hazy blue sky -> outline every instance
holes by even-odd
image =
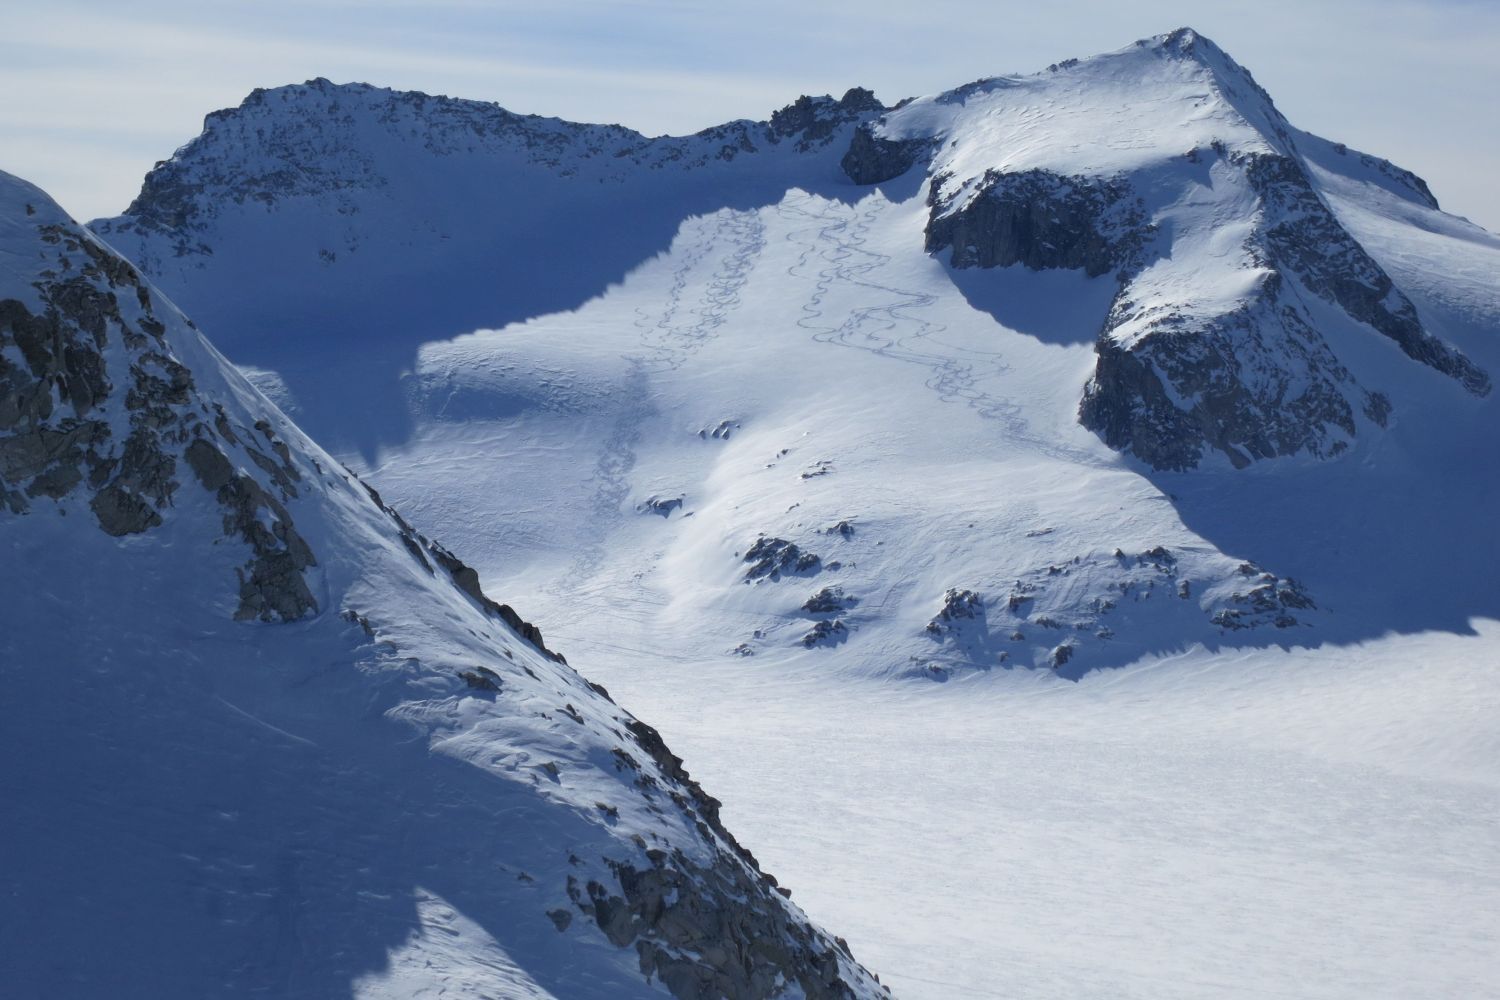
[[[1,167],[43,185],[80,219],[120,212],[134,195],[147,168],[198,133],[204,113],[238,103],[250,89],[323,77],[495,101],[515,111],[625,124],[648,133],[687,132],[733,118],[760,118],[804,92],[837,94],[858,83],[887,101],[939,91],[984,76],[1036,70],[1060,59],[1114,49],[1185,24],[1213,38],[1254,73],[1298,126],[1389,158],[1425,176],[1445,208],[1500,231],[1500,96],[1500,1],[1486,0],[1261,0],[1255,3],[1088,0],[1018,3],[955,0],[820,2],[813,0],[557,0],[547,4],[504,0],[263,0],[257,3],[172,0],[140,3],[94,0],[0,0]]]

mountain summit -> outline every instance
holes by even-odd
[[[844,164],[855,181],[878,184],[922,162],[930,178],[926,249],[949,254],[953,267],[1064,268],[1114,276],[1119,288],[1097,340],[1098,363],[1083,392],[1078,418],[1113,447],[1131,452],[1155,468],[1180,469],[1197,466],[1208,448],[1235,464],[1303,452],[1326,457],[1343,451],[1360,428],[1385,427],[1393,405],[1384,392],[1364,387],[1342,359],[1341,341],[1377,334],[1477,396],[1491,391],[1489,374],[1426,329],[1412,303],[1344,227],[1319,193],[1311,174],[1315,167],[1373,182],[1429,209],[1437,206],[1419,179],[1382,161],[1359,156],[1291,128],[1250,75],[1207,39],[1183,29],[1092,60],[1058,63],[1036,76],[991,79],[903,106],[862,127]]]

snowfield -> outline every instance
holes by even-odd
[[[725,814],[814,919],[837,928],[897,995],[910,998],[1217,997],[1379,998],[1500,996],[1494,948],[1500,937],[1500,726],[1500,687],[1494,672],[1500,629],[1491,619],[1471,635],[1388,637],[1357,646],[1212,654],[1197,648],[1068,682],[1043,674],[1011,673],[922,688],[901,684],[827,684],[811,670],[773,678],[744,669],[644,660],[598,645],[588,647],[590,664],[644,713],[668,720],[667,734],[726,801]]]

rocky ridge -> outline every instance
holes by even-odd
[[[243,381],[137,270],[64,215],[39,189],[0,174],[0,238],[7,250],[0,309],[0,513],[11,532],[59,515],[99,538],[146,543],[161,535],[204,554],[181,600],[222,593],[226,628],[254,629],[291,621],[338,634],[357,624],[346,668],[377,671],[394,664],[411,677],[409,694],[388,712],[431,729],[435,745],[453,741],[457,708],[533,733],[535,752],[556,745],[560,760],[522,774],[538,792],[531,808],[574,817],[575,854],[559,862],[555,892],[616,948],[634,947],[641,975],[660,980],[676,997],[867,997],[885,992],[849,955],[847,946],[811,925],[718,820],[719,804],[699,787],[652,729],[615,706],[605,690],[578,677],[512,609],[483,595],[476,572],[443,546],[417,533],[372,490],[340,468]],[[428,607],[471,647],[468,660],[406,643],[404,618],[426,616]],[[347,606],[349,592],[368,592],[367,574],[416,582],[404,606]],[[608,802],[570,800],[563,786],[544,792],[542,774],[585,780],[580,787],[613,787]],[[555,908],[550,919],[560,934],[580,934]],[[556,742],[557,714],[575,726],[565,744]],[[623,827],[621,813],[648,820]],[[549,703],[553,710],[523,711],[522,706]]]
[[[510,112],[497,104],[381,88],[359,83],[339,84],[320,78],[302,84],[253,91],[238,107],[207,114],[202,133],[170,159],[159,162],[145,178],[141,191],[120,220],[95,226],[105,235],[141,229],[174,234],[176,254],[212,254],[212,248],[192,236],[218,215],[225,203],[273,205],[300,196],[335,195],[351,213],[358,210],[353,196],[393,183],[383,170],[368,128],[384,132],[383,142],[442,158],[477,157],[504,168],[524,164],[565,177],[620,184],[641,171],[690,170],[785,148],[799,154],[819,150],[835,142],[844,126],[865,120],[885,109],[870,91],[855,87],[840,98],[803,96],[762,122],[734,121],[682,137],[648,137],[621,125],[591,125]],[[257,152],[253,162],[243,158],[249,148]]]

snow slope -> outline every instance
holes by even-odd
[[[0,875],[0,979],[7,997],[402,996],[625,997],[629,996],[848,997],[884,994],[840,944],[809,924],[717,820],[717,807],[655,734],[545,648],[536,629],[483,595],[473,570],[415,530],[259,395],[160,294],[35,187],[0,174],[0,552],[5,553],[0,638],[5,865]]]
[[[1500,438],[1489,374],[1500,369],[1500,258],[1495,237],[1441,213],[1422,182],[1394,165],[1295,130],[1241,68],[1205,39],[1185,30],[1027,77],[999,77],[886,109],[818,100],[829,129],[804,149],[741,122],[750,147],[722,160],[722,135],[639,141],[609,160],[586,148],[542,163],[513,140],[434,154],[408,138],[424,98],[322,83],[270,91],[227,113],[150,177],[132,211],[97,228],[225,338],[227,352],[425,529],[452,539],[542,623],[702,759],[756,848],[799,875],[799,900],[841,927],[904,996],[1484,995],[1495,930],[1494,750],[1500,543]],[[290,181],[277,166],[296,148],[320,165],[319,142],[370,165],[370,183]],[[607,127],[550,125],[606,150]],[[465,105],[487,122],[509,113]]]

